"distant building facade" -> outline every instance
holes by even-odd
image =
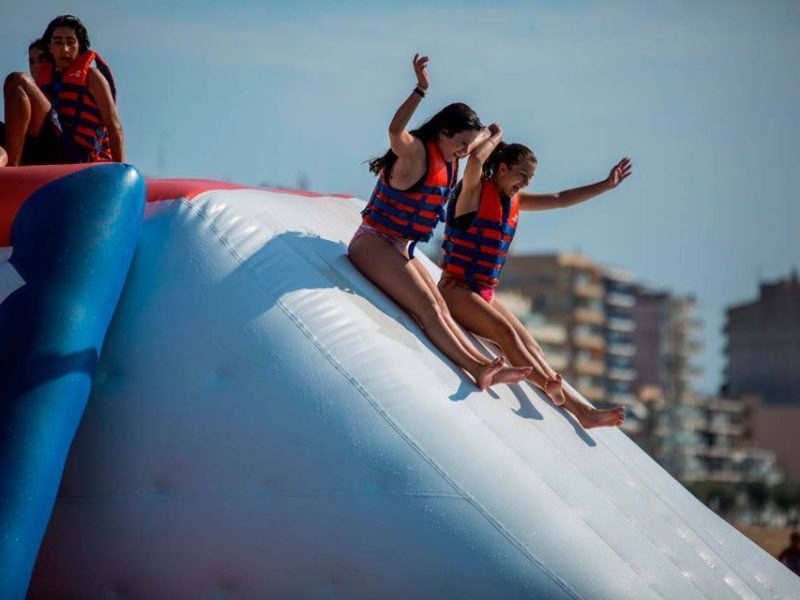
[[[751,414],[751,438],[753,443],[774,450],[788,483],[800,485],[800,283],[796,270],[787,278],[771,283],[761,284],[757,300],[728,308],[725,332],[727,339],[725,350],[727,361],[723,392],[733,397],[756,396],[759,400],[753,403]]]
[[[725,329],[727,362],[724,387],[727,394],[735,396],[751,393],[758,394],[765,405],[800,404],[800,283],[796,270],[789,278],[775,282],[761,285],[759,296],[756,300],[729,308],[726,313],[727,319]]]
[[[696,300],[691,296],[677,296],[667,291],[648,289],[640,286],[635,288],[636,303],[633,310],[635,323],[633,336],[637,351],[633,363],[637,376],[636,385],[640,399],[648,409],[640,442],[666,469],[683,482],[747,483],[752,482],[777,483],[783,480],[783,475],[777,466],[775,452],[760,446],[753,437],[752,414],[753,399],[748,397],[731,398],[697,394],[692,381],[701,373],[695,362],[702,347],[697,337],[702,324],[694,315]]]
[[[605,404],[626,406],[630,423],[626,429],[632,433],[639,433],[641,410],[637,410],[637,401],[635,389],[636,373],[634,362],[636,348],[634,336],[635,328],[634,308],[636,304],[635,289],[632,276],[621,270],[604,267],[602,271],[604,324],[606,376],[605,387]]]
[[[678,296],[663,290],[653,290],[636,283],[629,273],[596,264],[583,255],[568,253],[509,255],[498,295],[529,329],[551,363],[588,400],[598,406],[625,405],[626,413],[625,431],[677,478],[685,482],[707,481],[732,483],[757,482],[775,483],[782,480],[774,451],[755,447],[754,402],[750,397],[731,398],[697,394],[692,383],[700,373],[695,361],[702,346],[698,339],[702,324],[694,315],[696,300],[690,296]]]
[[[533,335],[539,342],[543,328],[556,329],[564,341],[557,350],[563,357],[562,374],[591,402],[606,402],[606,334],[603,307],[604,290],[601,269],[585,257],[577,254],[559,253],[544,255],[509,255],[503,271],[501,289],[521,295],[529,300],[531,313],[540,317],[537,336],[537,326],[532,328]]]

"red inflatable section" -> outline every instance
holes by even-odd
[[[11,228],[17,213],[28,197],[40,188],[48,183],[71,173],[93,166],[92,164],[81,164],[79,165],[58,165],[0,168],[0,247],[9,245]]]
[[[80,170],[99,166],[103,163],[90,163],[86,164],[56,165],[0,168],[0,247],[10,245],[10,232],[17,213],[28,197],[46,184]],[[177,199],[191,199],[201,193],[213,190],[260,189],[253,186],[246,186],[228,182],[200,179],[148,179],[147,184],[147,202],[153,202]],[[306,197],[321,197],[325,195],[312,192],[281,189],[276,189],[272,191]],[[345,194],[331,194],[335,197],[346,198],[352,197]]]

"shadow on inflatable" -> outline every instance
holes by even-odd
[[[0,255],[0,598],[201,597],[361,597],[646,598],[799,597],[797,578],[701,504],[617,429],[584,431],[576,421],[525,383],[481,392],[431,345],[415,322],[353,268],[346,256],[346,242],[359,223],[362,202],[345,196],[258,189],[205,180],[145,180],[129,165],[0,168],[0,247],[14,248]],[[419,257],[435,278],[437,267]]]

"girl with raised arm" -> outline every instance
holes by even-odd
[[[363,221],[349,245],[348,257],[359,270],[415,318],[431,341],[449,358],[473,377],[478,387],[483,389],[493,384],[518,382],[530,374],[530,367],[514,368],[504,366],[502,356],[491,362],[476,349],[452,318],[433,280],[423,266],[413,256],[414,244],[430,239],[457,178],[458,159],[468,155],[473,145],[487,136],[477,116],[466,104],[457,103],[447,106],[418,128],[409,132],[405,129],[428,88],[427,57],[416,54],[413,60],[418,85],[395,113],[389,127],[390,149],[382,156],[369,161],[370,170],[379,177],[369,202],[363,213]]]
[[[624,407],[601,411],[588,405],[562,387],[562,377],[547,362],[541,348],[521,322],[494,294],[507,253],[516,229],[520,210],[542,210],[572,206],[614,188],[631,173],[632,162],[627,157],[614,166],[606,179],[593,184],[552,194],[531,194],[520,191],[529,184],[537,165],[537,159],[531,150],[520,144],[506,144],[502,142],[502,128],[495,124],[489,127],[490,137],[482,141],[470,156],[462,180],[457,187],[448,206],[443,251],[443,271],[439,288],[454,318],[468,330],[497,344],[515,366],[531,365],[533,369],[528,378],[533,384],[542,389],[555,404],[562,405],[576,416],[583,427],[620,426],[624,419]]]

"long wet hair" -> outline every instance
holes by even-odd
[[[480,131],[483,127],[476,113],[467,105],[463,103],[453,103],[444,108],[430,118],[418,128],[410,131],[410,134],[419,139],[424,143],[436,139],[442,131],[449,137],[464,131]],[[373,158],[368,161],[370,171],[377,175],[385,168],[389,171],[398,157],[390,148],[383,156]]]
[[[79,45],[79,54],[82,54],[90,49],[90,42],[87,30],[78,17],[71,15],[62,15],[53,19],[48,25],[41,39],[48,49],[55,29],[59,27],[68,27],[74,29]]]
[[[534,153],[528,147],[521,144],[500,142],[484,163],[482,173],[483,179],[491,179],[498,173],[500,164],[504,162],[507,166],[511,167],[523,161],[531,161],[535,164],[538,164],[538,160]]]

